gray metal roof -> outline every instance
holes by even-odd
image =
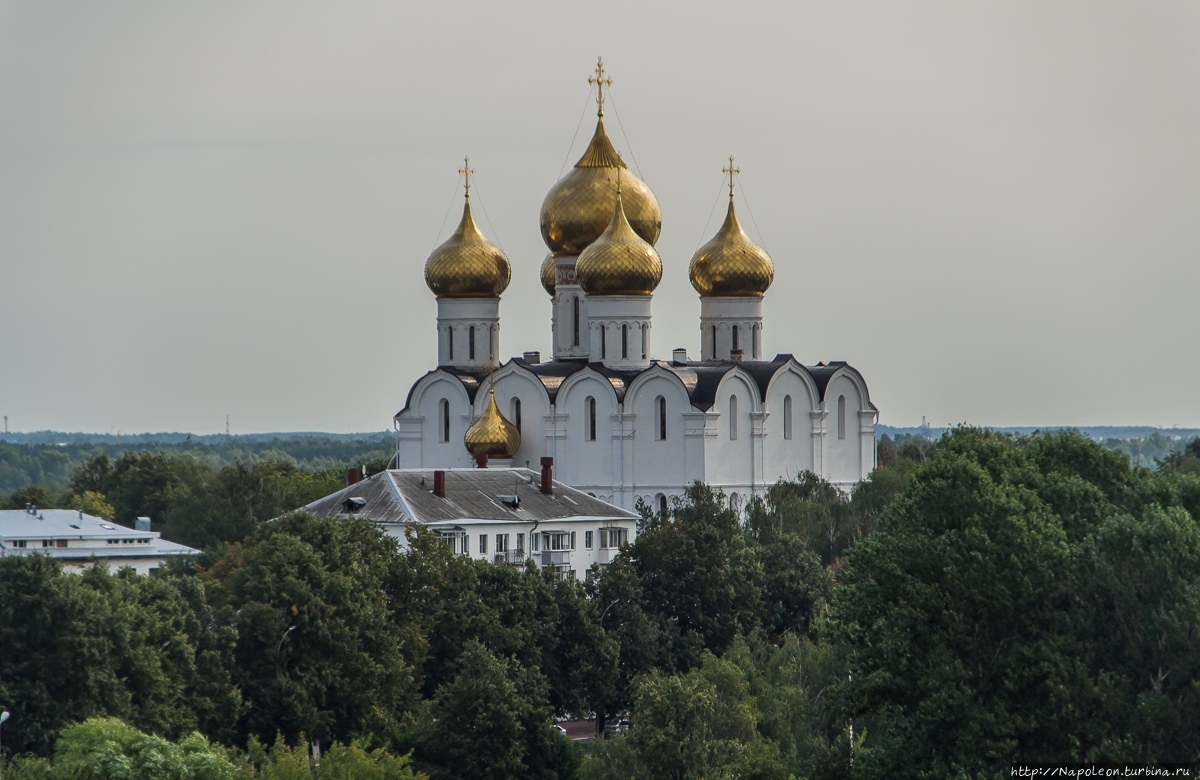
[[[631,520],[639,516],[556,481],[550,494],[540,492],[540,474],[525,468],[446,469],[446,496],[440,497],[433,494],[434,469],[387,470],[305,506],[301,510],[320,516],[361,516],[384,524],[407,523],[437,524],[460,521],[517,522],[525,523],[588,518]],[[502,497],[518,497],[517,506],[506,503]],[[366,502],[358,508],[351,502],[352,497]]]
[[[121,557],[150,557],[199,554],[198,550],[162,539],[158,532],[134,530],[76,510],[54,509],[39,509],[35,515],[22,509],[0,510],[0,554],[27,554],[35,552],[58,558]],[[85,547],[67,548],[31,546],[24,548],[13,547],[12,542],[20,540],[39,543],[44,539],[106,541],[106,547]],[[107,540],[142,539],[151,539],[148,544],[107,545]]]

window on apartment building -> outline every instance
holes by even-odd
[[[544,550],[549,551],[563,551],[572,549],[574,540],[571,538],[573,534],[566,532],[546,532],[544,535]]]
[[[26,548],[26,540],[13,540],[12,544],[14,548]]]
[[[509,534],[495,534],[495,553],[504,553],[508,551],[508,544]]]
[[[68,547],[68,539],[59,539],[55,541],[55,546],[59,548],[64,548]]]
[[[626,543],[627,543],[628,533],[627,529],[615,528],[602,528],[600,531],[600,549],[615,549]]]
[[[479,539],[479,554],[486,554],[488,551],[488,534],[480,534]]]
[[[518,533],[516,536],[516,550],[519,552],[523,551],[525,546],[524,544],[525,534],[523,533]],[[507,543],[507,534],[506,536],[506,545]]]
[[[539,552],[539,534],[534,533],[530,535],[530,543],[532,552]]]
[[[593,531],[584,531],[584,543],[585,549],[593,549]]]
[[[570,549],[575,551],[576,547],[576,532],[572,531],[570,534]]]

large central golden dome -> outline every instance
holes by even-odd
[[[653,247],[635,231],[626,217],[623,206],[623,188],[619,187],[616,193],[615,208],[606,230],[580,254],[576,264],[576,271],[580,287],[589,295],[650,295],[661,281],[663,270],[661,259]]]
[[[627,167],[607,136],[601,114],[588,148],[572,170],[552,187],[543,202],[540,219],[541,233],[546,244],[555,255],[578,255],[604,232],[612,217],[616,198],[618,170],[620,174],[626,216],[634,231],[651,246],[656,242],[661,230],[661,212],[658,202],[650,188],[640,179],[627,171]]]
[[[521,439],[520,431],[501,414],[495,402],[494,389],[490,388],[488,403],[482,415],[467,430],[464,439],[465,446],[472,457],[477,458],[483,455],[495,458],[510,459],[520,447]]]
[[[511,278],[511,266],[504,253],[481,234],[472,216],[468,191],[460,224],[453,235],[431,253],[425,264],[425,281],[438,298],[496,298],[505,290]]]

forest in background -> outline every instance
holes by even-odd
[[[663,514],[644,512],[638,538],[590,582],[558,581],[537,570],[454,557],[436,537],[416,532],[406,552],[370,523],[273,514],[304,471],[279,463],[226,466],[195,483],[190,459],[151,453],[99,456],[71,475],[67,488],[125,513],[163,497],[179,512],[172,531],[207,540],[201,560],[146,578],[97,570],[70,576],[42,556],[0,559],[0,705],[14,713],[4,730],[8,778],[80,777],[74,770],[107,762],[106,778],[138,777],[146,763],[179,766],[156,777],[307,777],[313,741],[330,751],[321,771],[329,776],[463,778],[886,778],[1003,777],[1014,761],[1198,761],[1200,755],[1200,531],[1200,441],[1168,457],[1152,472],[1074,432],[1014,436],[962,427],[933,442],[920,436],[881,440],[878,469],[848,496],[811,474],[776,485],[738,517],[721,494],[698,484]],[[588,716],[617,726],[618,734],[583,751],[557,733],[551,718]],[[203,513],[182,513],[188,496]],[[360,768],[334,774],[338,760]]]

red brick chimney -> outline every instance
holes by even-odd
[[[540,489],[543,494],[552,494],[553,490],[553,457],[543,457],[540,459],[541,469],[541,480]]]
[[[439,470],[435,470],[433,477],[433,492],[436,496],[445,497],[446,493],[446,488],[445,479],[446,475],[445,471]]]
[[[348,469],[346,480],[347,486],[350,486],[358,483],[362,481],[362,470],[358,467]]]
[[[483,469],[487,468],[488,460],[488,455],[486,453],[476,456],[476,464],[477,468]]]

